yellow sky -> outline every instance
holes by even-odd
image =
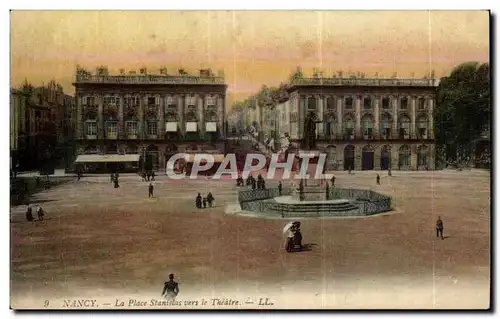
[[[135,69],[145,66],[153,74],[164,64],[173,74],[180,66],[193,73],[201,67],[210,67],[214,70],[224,69],[228,86],[228,103],[246,97],[255,92],[263,85],[276,85],[285,80],[299,64],[307,74],[315,67],[322,68],[328,76],[339,70],[346,72],[364,72],[369,76],[378,72],[380,76],[390,76],[396,71],[399,77],[424,76],[433,68],[438,76],[446,75],[455,65],[467,61],[489,61],[489,13],[484,11],[365,11],[140,11],[12,11],[11,16],[11,74],[13,87],[21,84],[25,78],[35,85],[54,79],[62,84],[66,92],[74,94],[72,83],[77,63],[92,70],[98,65],[108,65],[109,71],[117,73],[120,68]]]

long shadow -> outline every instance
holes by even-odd
[[[318,246],[317,244],[313,243],[307,243],[309,244],[304,244],[302,245],[302,249],[296,249],[291,252],[303,252],[312,251],[313,249],[313,247]]]

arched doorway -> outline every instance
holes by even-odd
[[[332,145],[329,145],[327,148],[327,156],[326,163],[327,169],[332,169],[330,170],[336,169],[336,147]]]
[[[155,145],[150,145],[146,148],[145,169],[146,170],[148,171],[153,170],[158,170],[159,166],[159,162],[158,149]]]
[[[368,145],[367,145],[363,147],[362,152],[362,170],[373,170],[374,168],[374,150],[372,146]]]
[[[399,150],[399,158],[398,165],[399,170],[406,170],[410,169],[411,165],[411,151],[408,145],[402,145]]]
[[[382,148],[381,153],[380,164],[381,170],[387,170],[390,168],[391,162],[391,147],[388,145],[384,145]]]
[[[428,157],[428,147],[424,145],[422,145],[418,147],[417,152],[417,169],[420,170],[425,170],[427,169]]]
[[[354,170],[355,164],[355,147],[352,145],[347,145],[344,150],[344,170],[350,170],[348,169]]]

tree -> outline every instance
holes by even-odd
[[[459,65],[453,69],[450,75],[441,79],[437,94],[437,106],[434,110],[436,144],[438,149],[437,154],[440,158],[436,159],[441,162],[447,162],[451,161],[461,163],[465,162],[465,159],[471,155],[474,141],[479,138],[485,126],[489,125],[491,117],[490,88],[490,75],[488,63],[468,62]]]

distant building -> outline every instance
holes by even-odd
[[[47,85],[35,87],[26,83],[19,89],[11,89],[11,147],[14,151],[13,161],[15,166],[19,165],[19,170],[39,170],[44,160],[49,160],[53,165],[64,167],[64,159],[66,155],[65,146],[68,141],[67,129],[68,123],[65,116],[66,108],[72,108],[72,97],[64,94],[62,87],[52,80]]]
[[[277,130],[282,138],[286,133],[297,150],[301,148],[306,137],[305,128],[306,120],[310,115],[315,123],[314,133],[316,145],[315,151],[327,153],[327,167],[331,170],[346,170],[350,168],[356,170],[389,169],[398,170],[435,169],[435,149],[433,112],[437,85],[437,81],[432,79],[382,79],[348,78],[324,78],[316,76],[312,78],[293,78],[287,87],[288,96],[277,105],[271,108],[277,111],[261,110],[268,113],[264,116],[269,124],[264,126],[264,135],[270,135]]]
[[[99,170],[164,170],[168,159],[174,154],[180,152],[224,152],[226,132],[225,102],[227,85],[225,84],[223,74],[215,75],[208,69],[200,71],[199,75],[190,75],[184,70],[179,70],[178,75],[169,75],[164,68],[158,75],[149,74],[144,67],[139,74],[133,73],[117,75],[109,75],[106,67],[99,67],[94,75],[82,69],[77,70],[75,82],[77,119],[76,126],[77,154],[93,154],[97,163],[81,163]],[[105,159],[104,154],[119,155],[131,154],[130,161],[122,162],[126,157],[109,156]],[[140,163],[134,162],[140,157]]]

